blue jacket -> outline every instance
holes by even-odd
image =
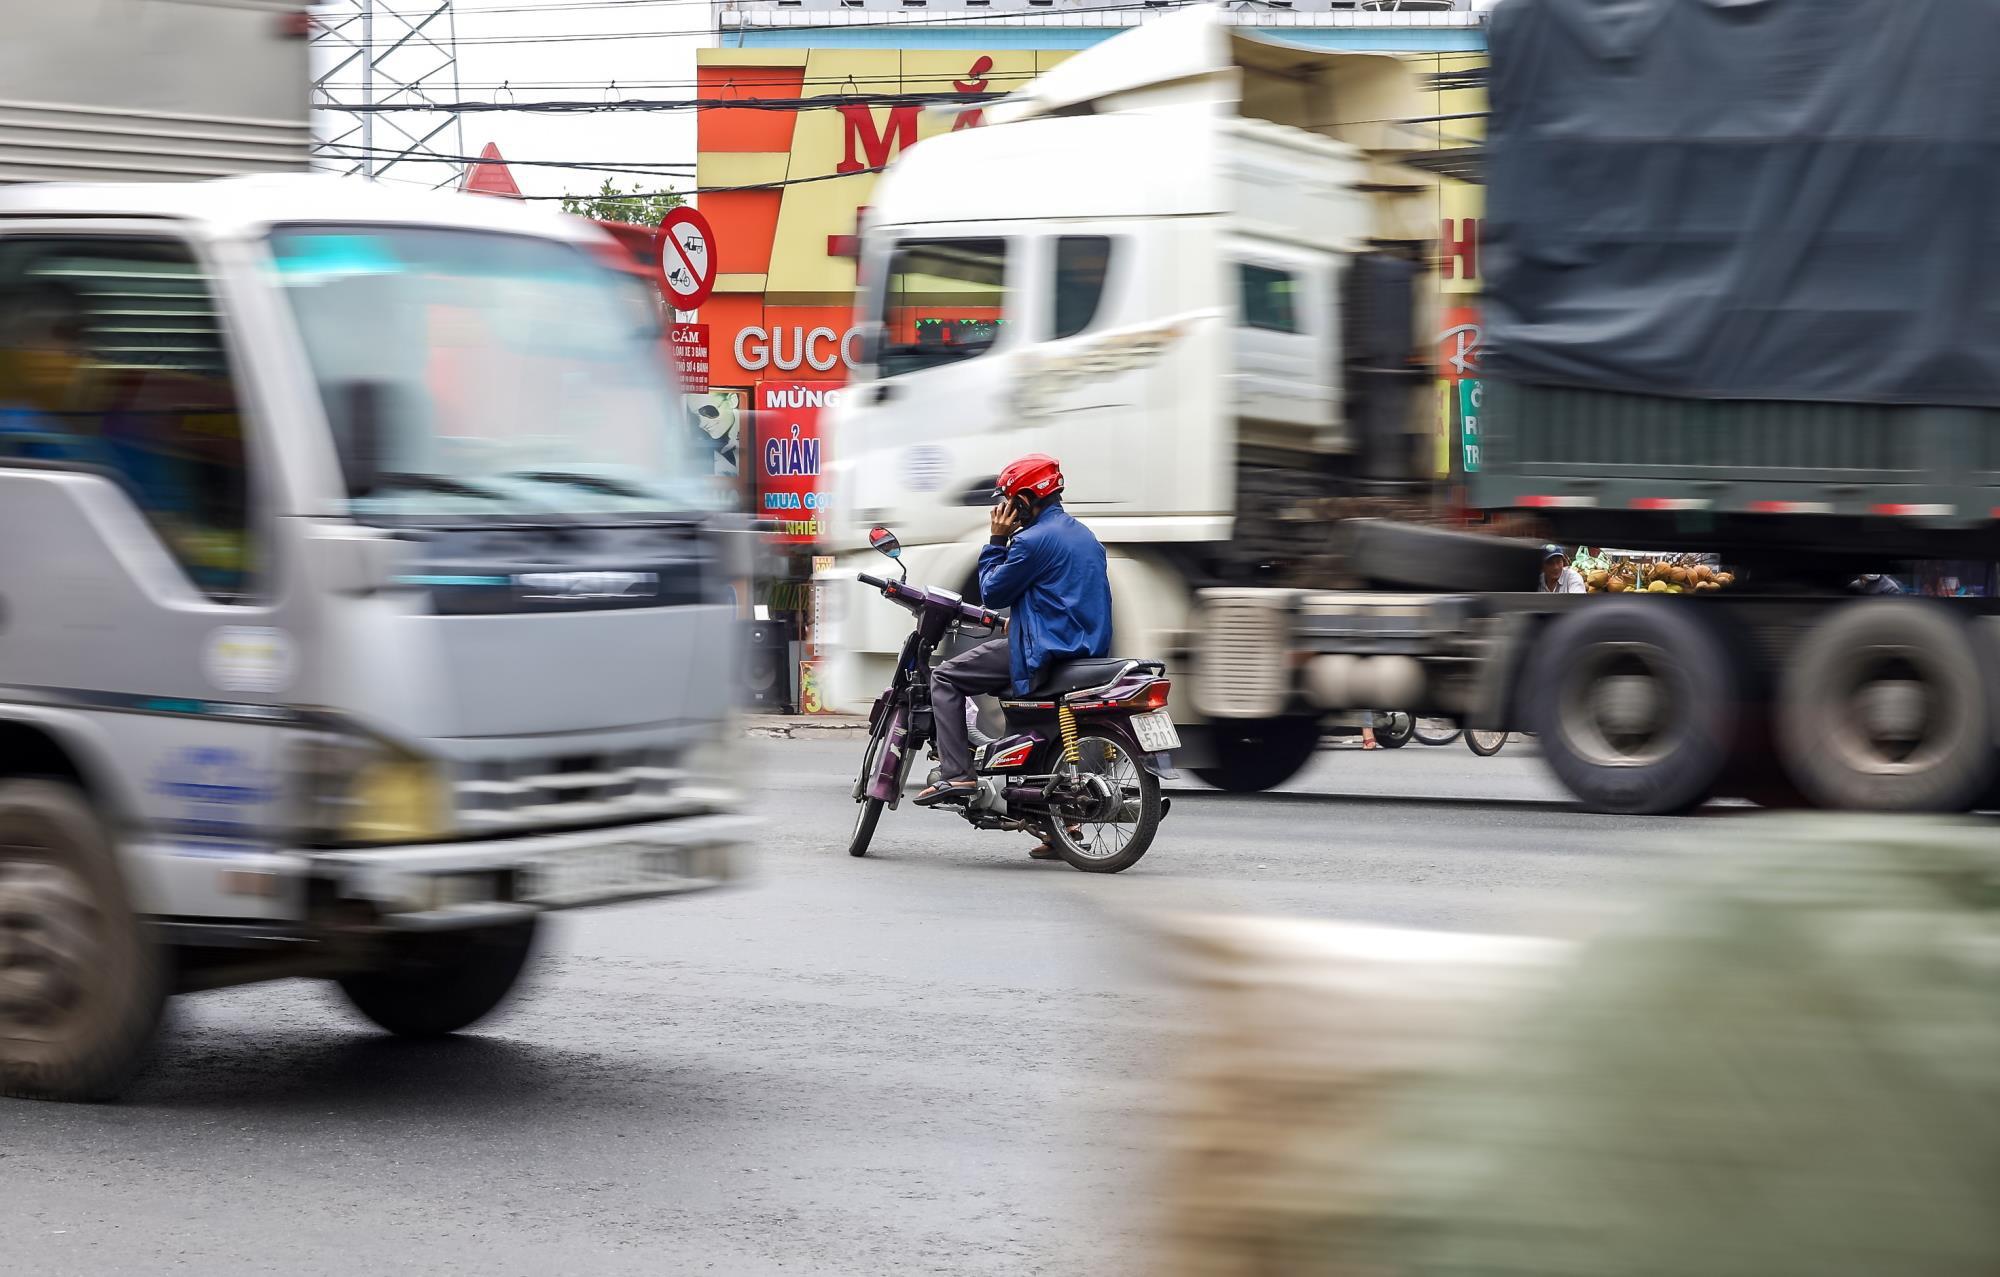
[[[1026,696],[1040,674],[1054,662],[1110,655],[1112,607],[1105,552],[1093,534],[1056,503],[1049,505],[1031,526],[1015,534],[1007,544],[990,544],[980,552],[979,573],[983,606],[994,609],[1013,607],[1008,637],[1014,695]]]

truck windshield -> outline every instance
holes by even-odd
[[[878,371],[888,377],[977,357],[992,349],[1002,335],[1006,319],[1006,241],[996,239],[906,241],[897,245],[888,268],[881,320],[882,344]]]
[[[351,226],[288,226],[271,235],[276,275],[293,311],[348,475],[351,509],[357,518],[386,521],[641,515],[716,509],[727,502],[710,446],[686,412],[667,363],[658,307],[627,279],[571,244],[522,236],[451,229]],[[362,447],[372,451],[366,479],[352,459]]]

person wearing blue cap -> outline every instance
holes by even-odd
[[[1583,580],[1575,570],[1567,566],[1566,555],[1561,547],[1547,544],[1544,549],[1542,573],[1538,588],[1540,592],[1577,593],[1586,592]]]

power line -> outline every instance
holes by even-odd
[[[469,164],[498,163],[510,167],[533,167],[631,173],[659,176],[674,176],[678,172],[690,172],[696,167],[693,161],[639,161],[627,162],[592,160],[536,160],[507,157],[499,161],[468,155],[428,154],[425,161]],[[358,156],[371,149],[360,145],[340,142],[321,143],[320,149]],[[387,151],[395,148],[372,148],[378,151]]]
[[[874,75],[851,74],[792,77],[783,75],[784,68],[719,66],[713,69],[723,74],[724,87],[735,87],[747,92],[764,87],[857,84],[898,84],[912,80],[939,80],[959,78],[964,73],[942,72],[903,72]],[[462,88],[500,91],[562,89],[610,90],[617,89],[699,89],[705,85],[703,80],[634,80],[610,79],[555,81],[494,81],[461,83]],[[1035,69],[1007,71],[989,70],[980,79],[1028,82],[1043,73]],[[326,81],[324,88],[355,89],[357,81]]]
[[[581,114],[728,109],[794,111],[836,108],[853,105],[894,107],[953,103],[974,104],[996,100],[1007,95],[996,92],[972,93],[913,92],[872,94],[831,94],[814,97],[774,98],[719,98],[582,100],[551,100],[535,102],[474,101],[418,104],[328,102],[324,108],[360,115],[412,111],[432,113],[475,113],[508,112],[543,114]]]
[[[711,8],[717,0],[584,0],[574,4],[546,3],[525,3],[492,7],[467,8],[461,11],[461,17],[476,17],[490,14],[615,12],[619,10],[643,8]],[[1126,0],[1112,3],[1023,12],[1017,10],[986,13],[952,13],[944,16],[951,20],[975,20],[1010,17],[1041,19],[1049,16],[1149,8],[1172,7],[1166,4],[1147,5]],[[379,7],[376,14],[403,19],[420,18],[422,14],[416,11],[396,11]],[[854,12],[885,13],[894,11],[861,9]],[[1276,12],[1291,12],[1280,7]],[[1209,0],[1188,0],[1205,3]]]
[[[491,7],[469,7],[461,11],[460,17],[472,17],[493,14],[544,12],[572,12],[611,11],[634,8],[707,6],[714,0],[582,0],[578,3],[528,3]],[[378,9],[378,13],[399,17],[422,16],[414,13],[393,12],[387,9]]]
[[[724,186],[692,187],[676,190],[616,192],[614,198],[643,199],[669,195],[678,196],[772,190],[794,186],[875,174],[885,171],[886,166],[860,169],[853,171]],[[600,162],[506,159],[505,165],[591,172],[629,172],[644,176],[668,177],[676,175],[660,171],[671,166],[642,162],[631,165],[611,165]],[[439,156],[426,158],[471,164],[494,162],[474,157]],[[341,152],[343,157],[363,149],[353,144],[331,143],[325,147]],[[537,200],[579,198],[573,195],[524,195],[520,198]]]
[[[720,25],[649,31],[549,33],[459,37],[456,42],[461,47],[469,45],[549,44],[723,36],[760,28],[745,26],[727,27]],[[919,16],[885,16],[879,21],[844,24],[841,29],[893,28],[932,25],[975,26],[994,21],[1012,21],[1022,26],[1066,29],[1067,24],[1039,20],[1043,15],[1038,12],[997,11],[978,13],[927,14]],[[1076,15],[1126,12],[1145,13],[1166,13],[1210,0],[1140,0],[1136,3],[1118,3],[1071,10],[1049,10],[1048,15]],[[710,0],[686,0],[690,4],[707,4]],[[880,11],[861,11],[872,17]]]
[[[716,66],[714,70],[722,75],[724,88],[733,88],[746,93],[765,87],[789,86],[899,84],[914,80],[942,80],[956,73],[942,72],[903,72],[875,75],[852,74],[792,77],[783,74],[785,68]],[[500,91],[571,89],[598,90],[622,90],[701,89],[707,82],[703,80],[628,80],[621,78],[604,79],[527,81],[462,81],[461,89]],[[994,70],[980,77],[989,81],[1030,82],[1044,73],[1038,70]],[[1437,60],[1443,55],[1427,52],[1390,54],[1406,61]],[[327,81],[321,86],[328,89],[358,90],[358,81]],[[1447,90],[1483,86],[1442,85]],[[1432,85],[1428,91],[1434,91],[1441,86]]]

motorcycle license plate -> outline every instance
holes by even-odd
[[[1168,711],[1162,710],[1137,716],[1130,720],[1135,736],[1141,748],[1148,753],[1166,752],[1179,748],[1181,743]]]

